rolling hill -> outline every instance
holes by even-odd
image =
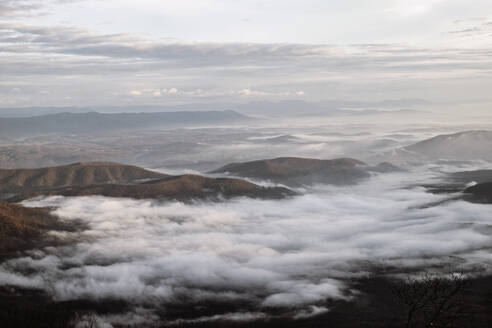
[[[492,161],[492,131],[476,130],[466,131],[453,134],[439,135],[408,146],[397,149],[377,157],[376,160],[386,160],[397,163],[406,162],[417,162],[443,160],[483,160]]]
[[[308,185],[319,183],[324,183],[341,185],[355,183],[370,176],[370,171],[376,170],[363,162],[354,159],[346,158],[327,160],[291,157],[283,157],[271,159],[259,160],[248,162],[229,164],[210,173],[225,174],[262,180],[266,180],[291,186]],[[380,168],[385,169],[382,165]]]
[[[0,259],[12,252],[36,246],[41,247],[40,240],[45,230],[54,229],[57,224],[57,219],[48,214],[48,210],[36,208],[27,208],[23,206],[15,204],[0,202]]]
[[[138,199],[165,199],[180,200],[205,199],[215,199],[245,196],[246,197],[268,199],[277,199],[296,194],[289,189],[280,187],[263,187],[241,179],[223,178],[213,178],[190,174],[178,176],[171,176],[156,180],[135,184],[106,184],[83,186],[73,186],[45,191],[26,193],[16,196],[10,200],[17,201],[42,195],[45,196],[60,195],[65,196],[89,196],[96,195],[110,197],[126,197]]]
[[[0,193],[14,193],[63,187],[70,186],[81,186],[107,183],[122,183],[131,182],[137,180],[162,178],[168,176],[164,174],[143,169],[139,167],[109,162],[87,162],[83,163],[76,163],[68,165],[33,169],[0,169]]]

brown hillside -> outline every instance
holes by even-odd
[[[22,194],[14,199],[19,200],[42,195],[82,196],[97,195],[112,197],[127,197],[139,199],[149,198],[150,199],[168,199],[187,200],[195,198],[217,198],[221,196],[228,198],[243,196],[257,198],[267,198],[271,199],[280,198],[293,194],[293,192],[286,188],[276,187],[272,188],[259,186],[241,179],[223,178],[212,178],[196,175],[181,175],[168,177],[154,181],[138,184],[107,184],[88,186],[62,188],[54,190]]]
[[[249,162],[229,164],[211,173],[224,173],[244,177],[272,180],[276,182],[294,185],[299,184],[324,183],[333,183],[338,184],[351,183],[359,179],[367,177],[370,175],[367,171],[369,167],[364,163],[354,159],[344,158],[329,160],[312,159],[308,158],[284,157],[272,159],[260,160]]]
[[[41,236],[43,230],[51,228],[55,225],[57,220],[49,214],[46,209],[31,208],[27,208],[20,205],[0,202],[0,258],[13,251],[27,248],[33,246]]]
[[[7,192],[12,193],[31,190],[40,190],[48,188],[56,188],[70,186],[81,186],[108,183],[126,182],[141,179],[152,179],[165,177],[168,175],[150,171],[134,166],[108,162],[87,162],[85,163],[77,163],[69,165],[34,169],[0,169],[0,192]]]

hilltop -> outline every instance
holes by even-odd
[[[244,196],[246,197],[268,199],[278,199],[294,194],[290,189],[279,187],[263,187],[247,181],[239,179],[225,178],[213,178],[188,174],[179,176],[170,176],[157,180],[135,184],[107,184],[60,188],[48,191],[35,192],[22,194],[12,199],[16,201],[37,196],[50,196],[54,195],[71,196],[87,196],[96,195],[110,197],[126,197],[138,199],[167,199],[180,200],[203,199],[218,199],[222,197],[227,198]]]
[[[64,187],[69,186],[82,186],[107,183],[122,183],[131,182],[137,180],[162,178],[168,175],[151,171],[136,166],[126,165],[110,162],[85,162],[66,165],[32,169],[0,169],[0,193],[15,193],[29,191]]]
[[[445,160],[492,160],[492,131],[476,130],[466,131],[450,134],[439,135],[405,147],[399,148],[387,153],[377,156],[378,161],[382,159],[394,162],[415,162]]]
[[[322,183],[341,185],[355,183],[369,177],[372,172],[384,172],[396,170],[399,168],[388,163],[383,163],[375,167],[370,166],[365,163],[355,159],[347,158],[343,158],[327,160],[307,158],[289,157],[281,157],[279,158],[258,160],[249,162],[237,163],[232,163],[211,172],[217,174],[225,174],[262,180],[267,180],[292,186],[307,185]]]

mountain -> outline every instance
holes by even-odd
[[[227,178],[213,178],[188,174],[179,176],[171,176],[156,180],[135,184],[108,184],[84,186],[65,187],[53,190],[28,193],[21,194],[10,200],[16,201],[42,195],[83,196],[97,195],[109,197],[128,197],[138,199],[167,199],[180,200],[203,199],[215,199],[245,196],[246,197],[268,199],[277,199],[292,195],[295,193],[286,188],[278,187],[263,187],[247,181],[239,179]]]
[[[230,175],[270,181],[287,185],[294,186],[307,185],[319,183],[325,183],[342,185],[355,183],[370,176],[370,172],[372,168],[363,162],[354,159],[346,158],[327,160],[291,157],[280,157],[282,158],[267,159],[241,163],[233,163],[211,172],[212,173],[230,174]]]
[[[492,170],[473,170],[475,171],[470,171],[454,172],[449,174],[450,179],[455,182],[466,184],[474,182],[475,183],[479,183],[492,182]]]
[[[467,131],[459,133],[444,135],[439,135],[430,139],[425,140],[410,146],[405,147],[405,150],[411,152],[416,153],[428,157],[436,157],[450,159],[492,158],[492,154],[490,151],[492,148],[492,131]]]
[[[105,106],[78,107],[74,106],[68,107],[33,107],[11,108],[0,108],[0,117],[26,117],[65,113],[86,113],[90,112],[107,113],[146,113],[175,112],[222,111],[231,110],[248,115],[252,115],[282,117],[288,117],[330,115],[350,115],[378,113],[378,109],[384,112],[390,110],[397,113],[403,110],[407,111],[409,108],[422,107],[431,103],[425,100],[419,99],[402,99],[392,100],[370,101],[332,100],[317,102],[312,102],[296,99],[276,101],[256,101],[244,103],[228,103],[224,102],[214,103],[195,103],[176,105],[161,105]]]
[[[488,204],[492,203],[492,182],[486,182],[484,183],[480,183],[465,189],[464,192],[466,195],[466,199],[471,201],[473,202],[484,203],[488,203]]]
[[[492,182],[492,170],[475,170],[471,171],[463,171],[447,173],[444,176],[442,180],[434,183],[424,184],[423,186],[429,191],[433,193],[460,193],[468,189],[468,187],[478,184],[484,184],[482,183]],[[468,195],[464,198],[468,200],[473,200],[471,195]]]
[[[191,111],[169,112],[141,113],[115,113],[111,114],[94,112],[80,113],[60,113],[29,117],[0,118],[0,137],[7,138],[13,138],[44,135],[58,133],[75,134],[101,133],[110,131],[157,128],[162,127],[170,127],[191,126],[213,124],[220,124],[250,120],[250,118],[236,112],[229,110],[223,111]]]
[[[397,163],[406,162],[415,162],[445,160],[485,160],[492,161],[492,131],[475,130],[471,131],[466,131],[453,134],[439,135],[405,147],[394,150],[377,157],[377,160],[386,160]]]
[[[15,251],[29,248],[35,246],[39,246],[39,242],[43,232],[49,229],[56,229],[57,219],[48,214],[47,210],[35,208],[27,208],[20,205],[0,202],[0,259],[9,253]]]
[[[0,193],[14,193],[37,190],[70,186],[80,186],[107,183],[122,183],[145,179],[153,179],[166,177],[167,175],[160,173],[146,170],[138,167],[109,162],[87,162],[83,163],[76,163],[68,165],[33,169],[0,169]]]

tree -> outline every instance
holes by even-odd
[[[444,276],[439,276],[427,274],[413,278],[409,277],[405,280],[399,281],[391,285],[392,291],[405,308],[405,328],[450,328],[455,327],[456,322],[466,313],[465,304],[461,296],[462,292],[469,283],[469,280],[461,273],[455,273]]]

